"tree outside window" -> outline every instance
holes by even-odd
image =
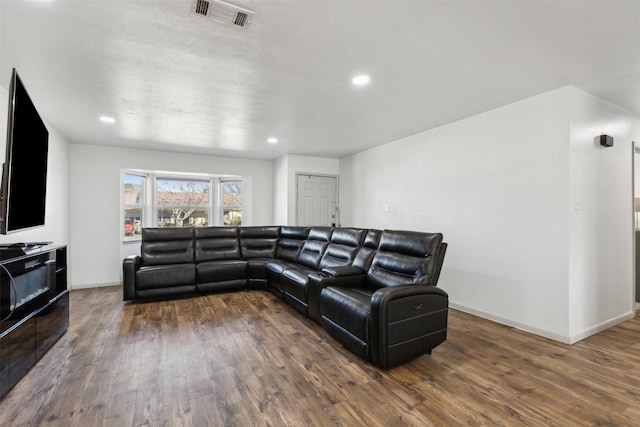
[[[242,192],[243,188],[243,184],[241,180],[223,180],[221,183],[223,203],[223,225],[242,225],[242,210],[243,196]]]
[[[201,180],[175,179],[171,178],[156,178],[157,225],[160,227],[199,227],[208,225],[210,198],[210,190],[209,181]]]

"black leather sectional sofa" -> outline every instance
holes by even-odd
[[[123,299],[135,301],[186,295],[249,289],[270,290],[297,310],[320,324],[329,335],[363,359],[384,369],[399,365],[431,350],[446,339],[448,308],[448,294],[436,287],[447,246],[441,234],[406,231],[347,228],[276,226],[246,227],[225,226],[197,228],[146,228],[142,230],[141,256],[128,256],[123,262]]]

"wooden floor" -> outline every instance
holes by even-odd
[[[267,292],[249,291],[143,304],[122,303],[120,287],[71,291],[71,325],[67,333],[0,403],[0,426],[359,426],[421,426],[526,425],[539,426],[640,425],[640,321],[637,317],[574,345],[564,345],[453,310],[450,311],[448,340],[432,352],[393,370],[383,371],[373,367],[343,349],[316,324]]]

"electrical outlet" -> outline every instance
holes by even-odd
[[[390,213],[391,211],[391,207],[390,205],[386,205],[386,213]]]

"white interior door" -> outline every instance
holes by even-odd
[[[337,177],[333,176],[320,176],[297,174],[297,224],[300,226],[335,226],[337,222],[337,204],[336,200],[337,194]]]

